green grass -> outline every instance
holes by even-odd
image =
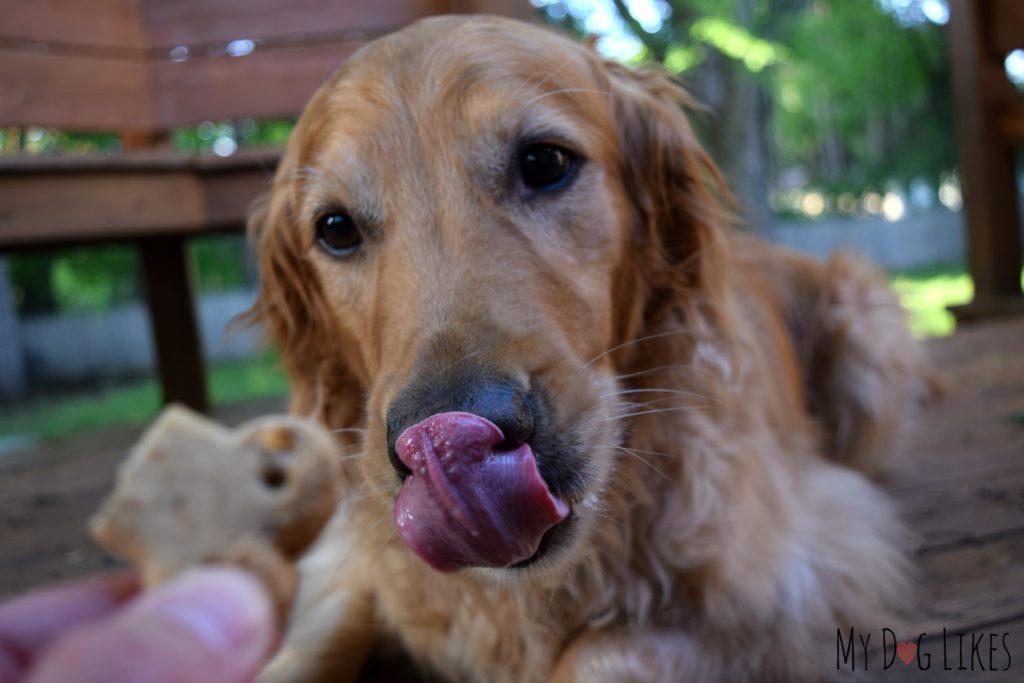
[[[143,424],[156,415],[160,407],[160,391],[156,379],[148,379],[74,396],[39,400],[0,414],[0,435],[32,435],[42,437],[53,437],[119,425]],[[250,360],[218,363],[211,367],[208,375],[209,389],[214,404],[227,404],[260,397],[285,395],[287,386],[275,355],[268,353]]]
[[[892,275],[891,281],[909,315],[909,322],[912,332],[919,337],[944,336],[952,333],[955,327],[955,319],[947,310],[948,306],[968,303],[973,295],[973,282],[962,266],[943,266],[923,269]],[[1024,272],[1022,272],[1022,286],[1024,286]]]
[[[944,336],[952,333],[955,327],[954,317],[946,308],[951,305],[963,304],[969,302],[973,294],[973,283],[963,267],[956,266],[928,268],[892,275],[891,281],[909,315],[909,325],[914,335],[918,337]]]

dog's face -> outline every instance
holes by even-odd
[[[700,156],[676,103],[600,59],[589,49],[536,27],[492,18],[428,20],[374,43],[351,59],[316,95],[299,121],[265,211],[257,218],[264,282],[261,304],[293,379],[299,410],[317,407],[330,428],[366,423],[359,468],[374,493],[394,505],[396,525],[422,559],[443,571],[475,566],[516,569],[556,565],[586,533],[592,511],[613,469],[620,430],[616,373],[624,355],[613,350],[638,333],[653,295],[680,285],[699,286],[695,259],[706,227],[696,218],[668,238],[663,234],[665,185],[690,181],[697,196],[704,192]]]

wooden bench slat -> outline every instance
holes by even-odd
[[[257,51],[247,56],[197,59],[179,63],[165,62],[148,63],[61,55],[0,51],[0,80],[5,96],[0,99],[0,126],[10,125],[55,127],[67,130],[97,130],[152,131],[209,120],[249,118],[266,119],[296,116],[320,84],[349,56],[360,47],[361,43],[342,43]]]
[[[361,44],[349,42],[257,51],[247,56],[193,59],[183,62],[143,62],[50,54],[0,51],[0,86],[5,94],[0,100],[0,126],[10,125],[55,127],[67,130],[97,130],[152,131],[208,120],[248,118],[265,119],[296,116],[316,89]]]
[[[154,63],[154,88],[159,128],[207,120],[247,118],[265,119],[296,116],[321,83],[348,57],[362,45],[349,42],[272,50],[258,50],[248,56],[199,59],[178,63]]]
[[[39,164],[31,173],[14,173],[9,163],[0,170],[0,249],[59,243],[81,243],[106,240],[122,240],[162,234],[190,234],[219,229],[239,228],[245,224],[249,205],[260,194],[268,189],[274,166],[272,157],[264,153],[235,160],[169,160],[145,166],[139,160],[116,167],[75,172],[65,159],[49,170]]]
[[[990,0],[990,24],[992,31],[991,37],[993,46],[1001,58],[1013,50],[1024,48],[1024,3],[1019,0]]]
[[[202,194],[195,177],[190,174],[115,174],[72,176],[35,175],[29,178],[7,178],[0,186],[0,203],[3,213],[0,217],[0,247],[34,242],[38,243],[95,239],[118,239],[159,230],[186,230],[202,224],[204,216]]]
[[[0,37],[11,40],[65,43],[106,47],[143,49],[149,46],[148,37],[142,24],[138,0],[23,0],[0,0]]]
[[[445,0],[344,0],[292,0],[284,4],[278,0],[160,0],[142,0],[142,12],[153,46],[168,46],[223,42],[239,39],[270,39],[300,35],[334,33],[344,30],[372,30],[398,27],[418,17],[451,10],[452,3]]]
[[[0,126],[17,125],[51,126],[77,130],[151,129],[155,114],[149,92],[149,73],[146,63],[123,60],[16,51],[0,51]]]

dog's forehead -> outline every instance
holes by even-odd
[[[335,110],[335,119],[347,121],[353,129],[380,130],[390,119],[401,118],[400,125],[474,123],[491,118],[512,118],[523,115],[532,104],[541,103],[551,110],[593,108],[589,99],[603,95],[595,77],[595,60],[586,48],[544,29],[494,17],[446,17],[419,22],[362,48],[326,86],[327,94],[320,102]]]
[[[330,175],[319,174],[320,194],[329,194],[340,180],[355,195],[370,196],[395,187],[395,183],[412,182],[432,164],[441,163],[448,168],[493,169],[507,162],[508,151],[520,138],[551,137],[585,152],[600,146],[612,124],[606,84],[599,83],[600,62],[589,49],[541,28],[492,17],[446,17],[424,21],[376,41],[356,53],[314,98],[300,124],[301,144],[296,146],[300,167],[330,169]]]

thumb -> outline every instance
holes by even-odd
[[[244,683],[252,680],[259,671],[276,639],[275,617],[269,596],[255,578],[237,569],[220,567],[193,570],[172,582],[144,595],[115,617],[74,632],[60,641],[43,659],[29,678],[30,683],[106,683],[113,681],[130,683]]]

